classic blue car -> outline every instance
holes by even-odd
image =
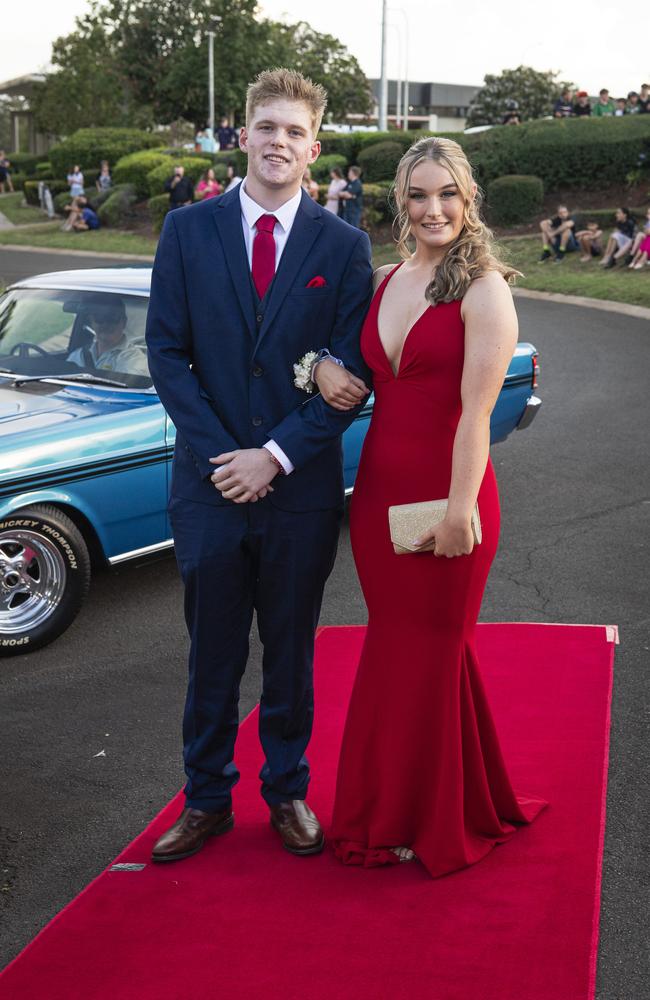
[[[173,546],[166,511],[175,430],[159,400],[147,371],[144,336],[151,270],[146,267],[118,269],[93,269],[45,274],[14,284],[0,299],[0,656],[30,651],[53,640],[72,623],[88,591],[91,569],[153,554]],[[518,345],[492,418],[492,442],[503,440],[514,428],[529,425],[541,402],[533,393],[538,378],[537,352],[531,344]],[[372,398],[343,438],[346,492],[352,491],[360,452],[372,409]]]

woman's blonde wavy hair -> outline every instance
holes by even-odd
[[[412,253],[408,246],[411,230],[407,206],[412,173],[415,167],[424,160],[434,160],[449,171],[464,200],[463,226],[459,235],[447,251],[443,260],[438,266],[425,292],[426,299],[434,306],[439,302],[450,302],[462,298],[473,280],[491,270],[497,270],[509,283],[521,274],[502,260],[494,246],[492,233],[481,220],[479,214],[483,196],[478,188],[474,195],[472,169],[461,146],[451,139],[425,136],[409,148],[399,162],[392,192],[396,213],[393,224],[393,232],[399,254],[403,260],[411,259]]]

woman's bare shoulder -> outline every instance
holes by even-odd
[[[512,294],[510,286],[501,273],[495,269],[490,269],[472,281],[463,298],[462,309],[464,314],[467,310],[482,310],[489,304],[496,306],[502,303],[512,303]]]
[[[373,274],[373,291],[377,289],[378,286],[396,265],[394,264],[388,264],[378,267]]]

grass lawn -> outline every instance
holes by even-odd
[[[506,253],[508,261],[525,275],[517,280],[517,286],[522,288],[564,294],[611,300],[650,307],[650,266],[643,271],[633,271],[619,265],[613,269],[604,270],[596,259],[588,263],[580,264],[578,252],[568,254],[565,260],[558,264],[553,259],[540,263],[541,241],[527,237],[503,238],[499,241]],[[373,261],[375,267],[392,262],[397,262],[399,258],[392,243],[374,246]]]
[[[27,205],[23,206],[23,196],[22,192],[17,192],[0,195],[0,212],[11,222],[17,225],[42,222],[46,217],[45,213],[37,206]]]
[[[77,233],[60,231],[60,221],[18,230],[0,230],[0,245],[19,245],[71,250],[85,250],[103,253],[124,253],[154,256],[157,244],[157,240],[132,233],[116,230],[100,230]]]

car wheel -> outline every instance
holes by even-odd
[[[0,520],[0,656],[9,656],[32,651],[54,640],[70,625],[78,613],[87,594],[90,580],[90,558],[83,536],[73,522],[57,508],[49,505],[35,506],[18,510]]]

